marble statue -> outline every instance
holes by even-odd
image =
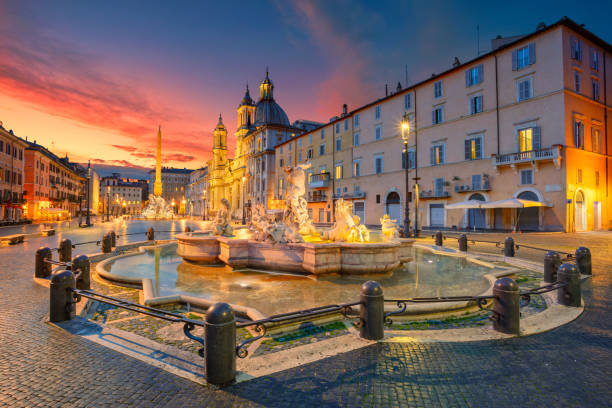
[[[214,235],[228,236],[232,236],[233,229],[230,223],[230,203],[226,198],[222,198],[220,204],[221,204],[214,221]]]
[[[356,215],[352,215],[352,203],[342,199],[336,200],[335,209],[335,217],[336,221],[331,229],[322,233],[322,238],[338,242],[338,241],[355,242],[368,242],[370,237],[368,229],[364,225],[360,224],[360,218]]]
[[[388,241],[399,237],[396,220],[392,220],[388,214],[384,214],[384,216],[379,219],[381,226],[384,241]]]

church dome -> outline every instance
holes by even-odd
[[[274,125],[291,126],[287,115],[283,109],[276,103],[273,97],[273,90],[274,86],[268,75],[268,71],[266,71],[266,76],[260,85],[260,100],[257,102],[255,110],[255,126],[270,125]]]

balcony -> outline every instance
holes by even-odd
[[[325,172],[323,173],[315,173],[310,176],[310,180],[309,185],[310,188],[327,188],[329,185],[330,178],[330,174],[329,172]]]
[[[419,199],[433,199],[447,198],[451,197],[449,191],[441,191],[430,190],[426,191],[421,191],[419,195]]]
[[[484,181],[484,182],[478,185],[455,185],[453,190],[457,193],[475,192],[482,191],[490,191],[491,189],[490,182],[488,181]]]
[[[560,168],[561,158],[561,145],[553,145],[552,147],[543,149],[520,152],[505,154],[492,157],[494,167],[509,165],[514,168],[516,164],[525,163],[530,163],[534,164],[543,161],[552,161],[557,168]]]
[[[329,197],[325,194],[320,192],[314,191],[316,192],[309,193],[308,196],[308,202],[326,202],[328,198]]]

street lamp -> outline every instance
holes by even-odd
[[[246,223],[246,217],[245,200],[246,196],[245,185],[246,178],[244,175],[242,178],[243,189],[242,187],[243,192],[242,197],[242,224],[245,225]]]
[[[410,234],[409,204],[409,198],[410,194],[409,189],[409,156],[408,147],[410,124],[408,118],[407,113],[404,113],[401,123],[401,128],[402,132],[401,136],[404,144],[405,170],[405,208],[404,231],[404,236],[409,238]]]

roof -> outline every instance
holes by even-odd
[[[421,81],[414,83],[400,91],[391,94],[368,103],[349,112],[348,115],[338,117],[338,118],[316,128],[301,134],[296,137],[301,137],[315,132],[326,126],[335,124],[360,111],[395,97],[414,91],[416,87],[436,80],[443,76],[455,71],[464,69],[469,65],[473,64],[514,46],[518,43],[529,39],[556,28],[562,25],[569,28],[603,48],[607,52],[612,53],[612,45],[607,42],[567,17],[564,17],[552,24],[528,34],[520,36],[516,36],[516,39],[505,44],[486,53],[458,65],[454,66],[447,70]],[[278,144],[274,147],[278,147],[286,144],[297,138],[292,138],[284,142]]]

